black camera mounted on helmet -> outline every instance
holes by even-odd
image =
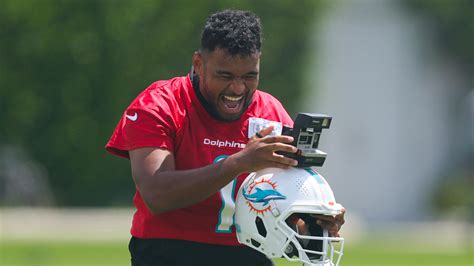
[[[284,126],[282,130],[282,135],[292,136],[294,139],[292,145],[299,149],[296,153],[278,152],[280,154],[298,161],[297,167],[306,167],[315,166],[320,167],[324,164],[327,154],[324,152],[318,149],[319,142],[322,129],[328,129],[331,123],[332,117],[323,114],[305,113],[298,113],[298,114],[294,122],[294,128]]]

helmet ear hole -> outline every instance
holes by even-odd
[[[285,252],[288,257],[291,258],[296,257],[294,256],[299,257],[298,251],[294,244],[295,243],[290,242],[286,248],[285,247]]]
[[[263,222],[261,218],[257,216],[255,220],[255,222],[258,232],[261,236],[266,237],[267,235],[267,231]]]
[[[251,244],[257,248],[261,246],[261,243],[253,239],[251,239]]]

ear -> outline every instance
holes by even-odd
[[[204,76],[203,75],[203,69],[204,65],[203,58],[202,54],[198,51],[195,51],[192,58],[192,62],[194,69],[195,73],[200,77]]]

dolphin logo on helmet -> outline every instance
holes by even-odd
[[[255,193],[250,194],[250,195],[245,193],[245,191],[242,191],[244,198],[254,203],[263,203],[263,206],[266,206],[269,202],[271,200],[275,200],[286,199],[286,196],[283,195],[279,192],[274,189],[269,189],[263,190],[257,187]]]

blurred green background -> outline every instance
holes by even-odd
[[[1,32],[0,55],[0,113],[2,124],[0,128],[0,145],[12,145],[23,150],[46,170],[53,197],[53,204],[57,206],[107,206],[129,204],[134,189],[127,163],[108,155],[103,148],[111,134],[123,111],[139,92],[156,80],[187,74],[191,67],[191,56],[200,45],[200,33],[206,18],[213,12],[227,8],[249,9],[260,15],[264,26],[262,72],[260,88],[272,92],[285,103],[289,110],[295,110],[295,100],[301,92],[301,71],[304,66],[310,27],[322,8],[322,2],[314,1],[256,1],[178,1],[145,0],[137,1],[111,0],[90,1],[68,0],[8,0],[0,2],[0,18]],[[6,202],[0,198],[2,205],[22,204],[21,200],[12,200]],[[28,204],[41,204],[33,201]]]
[[[108,155],[103,148],[124,109],[139,92],[156,80],[187,74],[191,65],[191,56],[199,45],[199,35],[205,19],[210,13],[226,8],[250,9],[260,15],[264,26],[264,38],[261,81],[260,88],[274,94],[283,102],[293,116],[298,110],[298,100],[302,97],[304,70],[307,65],[307,57],[316,47],[308,45],[315,27],[327,8],[327,1],[198,1],[171,1],[149,0],[134,1],[114,0],[87,1],[71,0],[5,0],[0,3],[0,115],[2,123],[0,127],[0,147],[12,147],[27,153],[26,157],[39,164],[46,175],[52,196],[45,200],[28,200],[29,195],[8,198],[0,196],[0,205],[5,205],[103,206],[128,205],[133,192],[133,185],[129,176],[129,166],[121,160]],[[472,74],[473,60],[473,30],[472,1],[417,1],[405,1],[408,9],[429,19],[436,27],[439,40],[439,52],[446,54],[461,66],[466,75]],[[4,186],[0,193],[6,194]]]

